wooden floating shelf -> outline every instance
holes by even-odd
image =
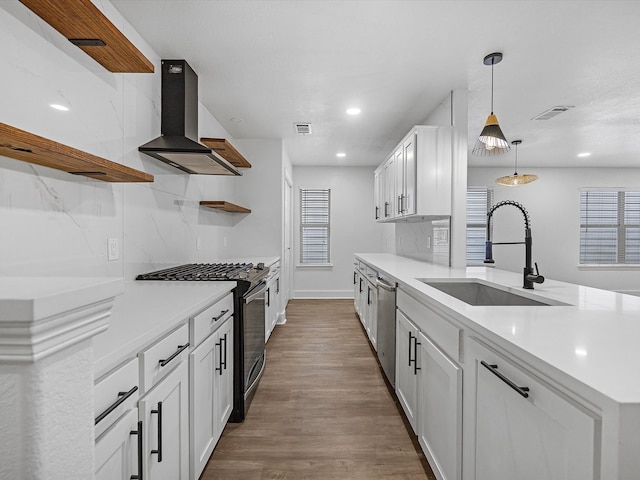
[[[23,4],[77,46],[108,70],[115,73],[154,73],[154,66],[112,23],[90,0],[19,0]]]
[[[33,134],[2,123],[0,123],[0,155],[39,165],[64,171],[70,173],[108,182],[154,182],[154,176],[88,153]]]
[[[226,139],[212,138],[201,138],[199,142],[212,149],[230,163],[236,167],[241,168],[251,168],[251,164],[246,160],[244,156],[237,151]]]
[[[236,213],[251,213],[251,210],[244,207],[239,206],[229,202],[223,201],[200,201],[200,205],[220,210],[227,212]]]

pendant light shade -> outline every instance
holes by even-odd
[[[510,146],[503,133],[499,125],[497,117],[493,114],[493,66],[502,60],[502,53],[497,52],[487,55],[484,59],[484,65],[491,65],[492,69],[491,100],[491,113],[488,117],[484,127],[471,153],[477,156],[486,156],[503,154],[510,150]]]
[[[516,146],[515,149],[515,167],[513,175],[505,176],[498,178],[495,182],[500,185],[509,187],[518,186],[530,183],[538,179],[538,175],[528,174],[517,174],[517,155],[518,145],[523,142],[520,140],[515,140],[511,143]]]

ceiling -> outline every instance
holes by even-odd
[[[112,0],[113,4],[162,58],[186,59],[199,76],[199,99],[234,138],[282,138],[293,165],[378,165],[412,126],[420,123],[455,89],[469,90],[469,149],[473,146],[491,108],[491,68],[482,64],[485,54],[502,51],[505,59],[494,67],[495,90],[494,109],[507,140],[522,139],[518,152],[518,164],[529,168],[565,166],[640,167],[640,1],[606,1],[358,0]],[[469,157],[469,166],[513,166],[514,148],[510,152],[496,157]],[[531,119],[554,106],[574,106],[568,111],[547,121]],[[312,135],[300,136],[294,132],[294,122],[311,122]],[[363,111],[357,116],[346,115],[346,109],[356,105]],[[577,158],[580,152],[591,152],[591,157]],[[345,158],[336,158],[336,152],[346,152]]]

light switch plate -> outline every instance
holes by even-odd
[[[108,261],[114,261],[119,259],[119,239],[117,238],[108,238]]]

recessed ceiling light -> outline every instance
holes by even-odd
[[[340,152],[336,154],[336,158],[337,157],[341,158],[346,157],[346,153],[342,152]]]
[[[592,154],[589,152],[582,152],[584,153],[579,153],[577,156],[582,158],[590,156]]]
[[[68,111],[69,109],[69,108],[63,105],[57,104],[50,104],[50,107],[60,111]]]
[[[361,112],[360,108],[354,107],[353,107],[346,110],[346,113],[350,115],[357,115],[361,113]]]

